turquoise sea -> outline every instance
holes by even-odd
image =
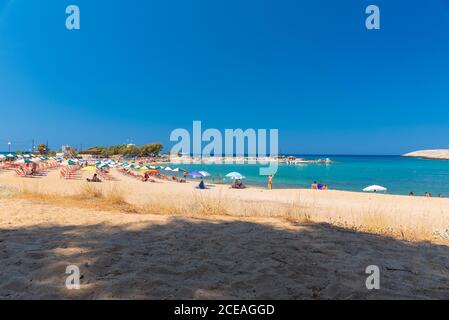
[[[319,164],[293,165],[280,164],[278,171],[274,178],[274,187],[291,188],[309,188],[313,181],[321,182],[329,185],[330,189],[354,191],[360,191],[367,186],[375,184],[387,187],[389,194],[395,194],[406,195],[413,191],[415,195],[422,195],[426,192],[430,192],[434,196],[440,195],[449,197],[449,161],[428,160],[395,156],[336,156],[328,155],[306,156],[296,155],[308,159],[330,158],[335,162],[329,165]],[[267,178],[259,175],[259,165],[249,164],[190,164],[176,165],[189,171],[204,170],[212,174],[215,182],[221,181],[226,174],[235,170],[248,178],[244,181],[250,185],[265,186]]]
[[[280,164],[278,171],[274,178],[274,188],[309,188],[313,181],[321,182],[329,185],[330,189],[353,191],[360,191],[367,186],[375,184],[387,187],[389,194],[395,194],[406,195],[413,191],[415,195],[422,195],[426,192],[430,192],[434,196],[442,195],[449,198],[449,161],[429,160],[396,156],[367,156],[315,155],[311,156],[295,155],[306,159],[320,159],[328,157],[335,162],[329,165],[321,164],[290,165]],[[224,175],[235,170],[248,178],[244,182],[249,185],[266,187],[267,177],[259,175],[259,165],[253,164],[183,164],[171,166],[183,168],[191,172],[204,170],[212,174],[211,180],[217,183],[223,182]],[[4,154],[9,152],[0,152]]]

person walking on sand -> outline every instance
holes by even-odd
[[[270,175],[268,177],[268,189],[271,190],[272,190],[273,186],[273,177],[274,176]]]

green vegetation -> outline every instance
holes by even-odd
[[[98,146],[90,148],[86,150],[80,151],[79,154],[88,154],[105,157],[109,157],[118,155],[122,155],[126,157],[145,157],[158,156],[163,149],[162,144],[158,143],[153,143],[149,144],[146,144],[139,147],[134,145],[126,145],[126,144],[114,146],[104,147]]]
[[[38,151],[40,155],[47,155],[49,151],[47,148],[48,147],[44,144],[39,144],[38,147]]]
[[[65,150],[65,158],[72,158],[77,156],[78,152],[76,148],[70,146],[66,146],[64,152]],[[62,150],[61,151],[62,153]]]

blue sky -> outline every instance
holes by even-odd
[[[0,0],[0,150],[7,149],[6,141],[12,141],[15,148],[24,150],[30,147],[33,138],[38,142],[48,141],[53,149],[65,144],[90,146],[132,142],[140,144],[157,140],[169,146],[169,133],[176,128],[191,128],[193,120],[201,120],[206,128],[279,128],[281,153],[396,154],[417,149],[449,148],[449,0],[411,1],[390,0],[386,1],[208,0],[128,0],[51,0],[41,1],[19,0]],[[68,31],[65,27],[65,7],[76,3],[81,9],[81,31]],[[379,5],[381,12],[381,31],[368,31],[365,27],[365,7],[370,4]]]

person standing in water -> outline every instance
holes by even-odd
[[[271,190],[272,190],[273,186],[273,177],[274,176],[270,175],[268,177],[268,189]]]

